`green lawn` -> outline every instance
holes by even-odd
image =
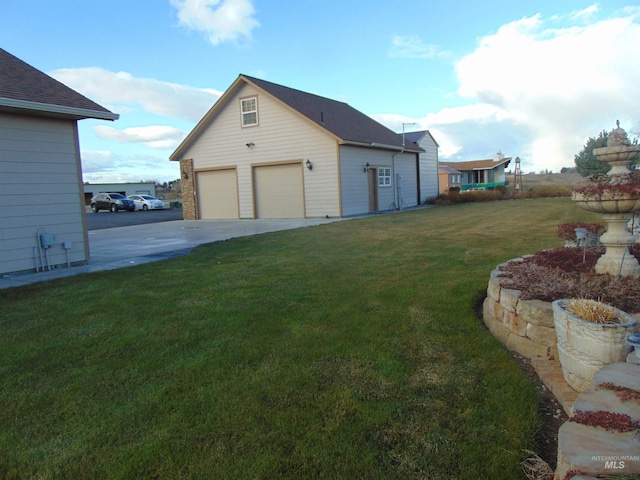
[[[544,248],[562,245],[555,226],[568,221],[599,221],[598,217],[579,210],[569,199],[539,199],[441,207],[237,239],[199,247],[186,257],[114,271],[85,275],[0,292],[0,477],[53,479],[226,478],[340,478],[523,479],[520,463],[526,448],[532,448],[538,426],[537,392],[500,344],[483,327],[474,314],[474,304],[484,293],[490,272],[499,262]]]

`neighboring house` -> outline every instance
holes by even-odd
[[[125,196],[140,194],[155,196],[155,182],[130,183],[100,184],[84,183],[84,197],[85,205],[89,205],[92,197],[101,192],[110,193],[119,193]]]
[[[86,227],[77,121],[88,118],[115,120],[118,116],[0,48],[0,274],[56,267],[62,265],[85,263],[89,258],[88,234]]]
[[[441,165],[439,168],[439,188],[440,193],[446,193],[452,190],[461,190],[461,184],[462,172],[454,168],[447,166]]]
[[[436,197],[439,192],[438,150],[439,146],[431,134],[427,129],[423,131],[405,133],[405,139],[419,145],[424,151],[419,154],[419,193],[420,203],[424,203],[428,199]]]
[[[450,167],[462,172],[461,190],[493,190],[497,186],[506,186],[505,170],[511,161],[511,157],[504,157],[500,151],[492,159],[457,162],[440,162],[440,166]]]
[[[244,75],[240,75],[169,158],[180,162],[181,179],[184,219],[342,217],[414,206],[419,203],[418,156],[423,150],[411,140],[402,145],[402,137],[347,104]]]

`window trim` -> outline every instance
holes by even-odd
[[[392,187],[392,180],[391,167],[378,167],[378,187]]]
[[[240,108],[241,126],[242,128],[258,126],[259,125],[258,104],[258,95],[251,95],[253,96],[244,97],[240,98]],[[254,99],[255,105],[255,109],[253,110],[244,111],[245,102],[249,101]],[[251,123],[245,123],[245,117],[251,114],[255,114],[255,122]]]

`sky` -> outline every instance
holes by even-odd
[[[84,182],[96,183],[154,181],[167,182],[180,178],[178,164],[168,160],[172,152],[241,73],[347,103],[397,132],[429,129],[438,144],[440,161],[460,161],[492,158],[497,151],[508,157],[520,157],[523,172],[554,171],[574,166],[574,158],[589,138],[614,128],[617,119],[632,138],[640,135],[640,6],[632,1],[526,0],[448,0],[305,0],[3,0],[0,21],[0,47],[121,116],[114,122],[87,119],[78,122]]]

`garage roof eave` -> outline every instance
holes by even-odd
[[[109,120],[113,121],[119,119],[119,114],[114,113],[107,110],[102,111],[44,103],[13,99],[12,98],[0,97],[0,109],[4,110],[19,111],[26,113],[34,113],[40,115],[65,116],[77,119],[85,119],[89,118],[96,119]]]

